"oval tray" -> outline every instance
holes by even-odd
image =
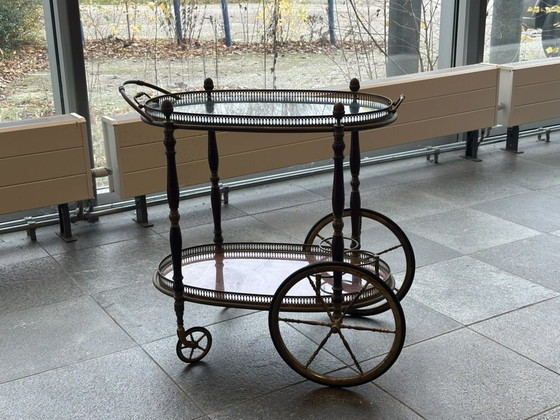
[[[251,309],[268,310],[273,296],[280,284],[291,274],[298,269],[318,261],[331,261],[331,251],[314,245],[265,243],[226,243],[203,245],[182,249],[183,298],[188,301],[213,305]],[[394,280],[386,263],[376,258],[368,251],[348,251],[345,261],[365,268],[375,273],[392,288]],[[162,260],[153,278],[154,286],[164,294],[174,297],[173,282],[173,269],[170,255]],[[316,302],[315,296],[304,296],[299,301],[303,302],[301,309]],[[377,295],[369,294],[364,301],[359,302],[361,306],[372,303],[377,299]],[[345,296],[352,293],[351,286],[348,282],[345,286]]]

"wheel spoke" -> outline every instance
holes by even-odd
[[[287,323],[296,323],[308,325],[327,327],[330,328],[332,324],[333,323],[318,322],[320,321],[305,320],[290,318],[279,317],[278,320]]]
[[[385,250],[375,253],[376,256],[382,255],[386,253],[390,252],[403,247],[402,244],[399,244],[385,249]]]
[[[331,321],[332,323],[333,321],[333,316],[331,312],[328,308],[323,299],[320,293],[320,289],[317,288],[316,283],[310,276],[306,276],[311,286],[315,292],[317,298],[320,302],[328,316]],[[320,276],[319,274],[319,278],[323,278]]]
[[[355,325],[349,325],[341,324],[340,328],[356,330],[373,332],[391,334],[396,334],[396,330],[392,329],[380,328],[366,327]]]
[[[325,337],[321,342],[318,347],[315,351],[310,357],[305,365],[306,368],[310,367],[309,366],[313,361],[324,346],[332,334],[332,330],[329,330],[328,334]]]
[[[341,330],[338,330],[338,334],[343,342],[344,346],[350,355],[355,365],[358,369],[361,375],[362,374],[364,373],[359,362],[350,347]]]
[[[367,288],[368,284],[369,283],[365,283],[361,290],[357,293],[356,294],[354,298],[345,309],[343,312],[341,319],[342,319],[347,315],[349,311],[354,305],[357,300],[363,293]]]

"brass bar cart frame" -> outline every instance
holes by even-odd
[[[280,355],[292,369],[308,379],[328,386],[352,386],[368,382],[384,373],[396,360],[404,344],[405,328],[404,314],[399,302],[410,287],[414,273],[414,256],[410,243],[400,228],[388,218],[371,210],[361,208],[359,172],[360,164],[359,131],[388,125],[398,117],[396,112],[404,97],[394,102],[388,98],[359,92],[359,81],[352,79],[349,91],[293,90],[214,90],[212,79],[205,79],[204,90],[173,93],[151,84],[136,80],[127,81],[119,89],[122,96],[147,124],[163,127],[167,167],[167,195],[169,207],[171,254],[163,260],[154,276],[154,284],[162,292],[173,297],[177,324],[177,356],[188,364],[206,357],[212,343],[211,333],[204,327],[184,328],[184,304],[186,300],[198,303],[265,310],[269,310],[269,328],[273,342]],[[313,225],[303,244],[243,243],[224,243],[221,226],[221,208],[219,184],[219,155],[215,133],[220,131],[265,132],[333,132],[333,167],[332,212]],[[208,156],[214,229],[213,243],[183,249],[179,210],[179,192],[174,133],[176,129],[206,130],[208,134]],[[272,289],[262,281],[229,290],[225,275],[236,261],[248,262],[250,273],[261,274],[254,266],[266,265],[287,276],[279,286]],[[371,220],[390,232],[397,244],[382,252],[371,252],[363,247],[361,238],[363,223]],[[351,172],[350,208],[344,208],[344,134],[347,129],[351,134],[350,168]],[[404,278],[396,282],[388,265],[379,255],[400,248],[404,256]],[[183,273],[197,269],[213,273],[210,286],[196,283],[199,276]],[[156,98],[140,91],[131,98],[125,89],[132,86],[158,91]],[[369,323],[361,316],[383,313],[384,320]],[[352,231],[347,238],[344,233],[344,219],[348,219]],[[301,351],[302,340],[310,343],[311,351]],[[358,354],[354,346],[366,347],[367,355]]]

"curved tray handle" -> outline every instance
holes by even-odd
[[[137,80],[130,80],[124,82],[119,88],[120,93],[128,104],[135,110],[145,119],[149,122],[153,122],[153,118],[144,111],[142,109],[145,105],[138,100],[145,95],[148,99],[152,99],[147,93],[141,92],[137,93],[132,99],[127,95],[125,88],[126,85],[144,86],[149,88],[160,92],[167,95],[173,95],[172,93],[159,87],[149,83],[143,81]]]
[[[397,109],[405,99],[405,95],[403,94],[401,94],[398,100],[392,103],[389,109],[390,112],[396,112]]]

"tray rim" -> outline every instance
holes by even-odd
[[[301,256],[306,256],[311,258],[320,257],[314,260],[309,260],[309,264],[322,261],[332,261],[330,251],[317,245],[293,243],[241,242],[230,242],[219,244],[205,244],[184,248],[181,252],[182,267],[185,261],[185,255],[194,257],[200,255],[207,255],[211,252],[228,252],[232,253],[239,252],[261,252],[263,257],[258,259],[272,259],[273,254],[297,254]],[[183,284],[183,290],[181,297],[186,301],[208,305],[249,309],[268,310],[273,296],[272,294],[247,293],[223,291],[219,291]],[[171,266],[172,262],[171,255],[167,255],[159,264],[157,269],[154,273],[152,280],[155,287],[161,292],[171,297],[175,297],[172,280],[166,277],[163,271]],[[367,268],[373,264],[368,262],[372,254],[367,251],[347,251],[353,253],[362,252],[364,264],[359,265],[375,274],[374,270]],[[393,279],[389,267],[383,260],[379,259],[379,263],[388,280]],[[281,278],[278,282],[278,287],[285,279]],[[207,258],[202,261],[214,260],[214,258]],[[198,261],[193,261],[189,264],[194,264]],[[228,259],[226,254],[223,259]]]

